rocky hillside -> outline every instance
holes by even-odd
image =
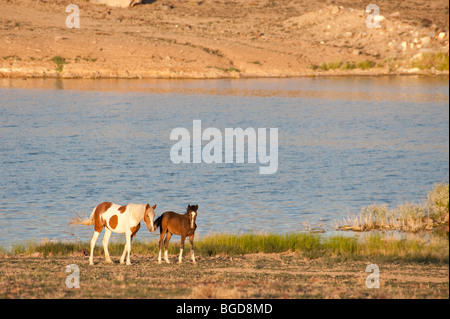
[[[142,1],[130,8],[118,8],[84,1],[64,0],[0,0],[0,77],[31,77],[96,78],[109,77],[132,78],[202,78],[275,77],[347,74],[448,74],[449,20],[448,2],[439,0],[431,1],[398,2],[378,1],[379,15],[373,20],[373,12],[366,12],[366,1],[319,1],[307,2],[296,0],[202,0]],[[80,10],[80,28],[68,28],[66,6],[72,3],[77,4]],[[370,27],[376,22],[378,27]]]

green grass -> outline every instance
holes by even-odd
[[[239,73],[240,71],[240,70],[233,67],[225,68],[214,66],[215,67],[211,66],[207,66],[205,67],[209,69],[213,68],[224,72],[235,72]]]
[[[64,65],[68,63],[65,58],[58,56],[54,56],[50,61],[54,62],[56,65],[56,70],[59,72],[61,72],[63,68]]]
[[[12,59],[16,61],[20,61],[23,60],[19,57],[15,55],[12,55],[8,56],[3,56],[2,59],[5,60]]]
[[[343,63],[341,67],[341,69],[346,70],[352,70],[357,68],[357,66],[355,62],[351,61],[346,61],[348,62]]]
[[[441,52],[437,53],[423,53],[419,59],[417,59],[411,63],[411,67],[415,68],[416,67],[422,70],[434,68],[440,71],[449,70],[449,55]]]
[[[369,60],[365,60],[358,63],[357,66],[359,69],[366,70],[372,68],[376,66],[376,63],[372,61]]]
[[[361,237],[340,235],[332,236],[308,233],[264,234],[218,234],[210,235],[194,242],[196,254],[205,257],[209,256],[226,255],[230,256],[260,253],[271,253],[294,252],[301,254],[307,258],[314,259],[324,257],[338,257],[346,259],[360,260],[367,257],[393,261],[423,262],[448,264],[449,254],[448,239],[440,237],[427,237],[416,235],[405,237],[386,235],[378,233],[371,233]],[[7,255],[30,255],[37,252],[44,256],[67,256],[80,251],[89,252],[89,242],[76,242],[72,243],[52,242],[47,241],[39,244],[31,242],[25,244],[15,245],[8,251],[4,249],[0,253]],[[148,242],[134,241],[132,245],[132,253],[152,255],[157,255],[159,250],[157,241]],[[109,251],[112,256],[120,256],[123,251],[124,244],[119,242],[110,242]],[[177,237],[169,246],[169,254],[179,254],[179,241]],[[101,243],[97,243],[94,253],[97,256],[103,255],[103,249]],[[185,250],[191,250],[188,240],[185,244]]]
[[[351,70],[358,69],[365,70],[376,67],[378,65],[374,62],[369,60],[365,60],[357,63],[353,61],[348,61],[344,62],[340,61],[330,62],[325,62],[319,65],[315,64],[310,65],[310,68],[314,70],[319,70],[319,69],[323,71],[336,70]]]

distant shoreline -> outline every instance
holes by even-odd
[[[137,72],[134,74],[121,74],[111,75],[112,70],[102,70],[101,73],[93,69],[91,74],[86,74],[86,71],[75,72],[75,71],[56,73],[50,70],[29,70],[25,71],[14,69],[0,68],[0,79],[56,79],[67,80],[74,79],[78,80],[87,79],[93,80],[94,79],[114,79],[121,80],[132,79],[155,80],[159,79],[164,80],[209,80],[228,79],[232,80],[245,79],[279,79],[294,78],[317,77],[372,77],[387,76],[391,77],[400,76],[418,76],[449,77],[449,71],[411,70],[406,69],[397,71],[381,70],[363,70],[341,71],[305,72],[268,75],[240,74],[232,75],[228,74],[206,73],[187,73],[182,70],[169,72]]]

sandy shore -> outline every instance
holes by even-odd
[[[84,1],[0,0],[0,77],[118,78],[216,78],[283,77],[329,75],[432,74],[448,74],[448,61],[446,70],[438,66],[422,68],[413,63],[426,54],[444,54],[448,57],[449,46],[448,27],[448,3],[444,1],[417,1],[413,4],[377,1],[384,20],[380,23],[381,28],[366,28],[367,14],[364,10],[367,2],[361,1],[316,2],[260,0],[215,1],[211,0],[159,1],[147,1],[130,9],[110,8]],[[76,3],[80,9],[80,28],[66,28],[66,5]],[[325,63],[338,63],[340,67],[320,67]],[[370,61],[368,68],[357,64],[364,61]]]

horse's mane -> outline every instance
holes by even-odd
[[[127,209],[129,210],[131,215],[135,220],[140,221],[144,218],[146,204],[133,204],[131,203],[127,205]]]

